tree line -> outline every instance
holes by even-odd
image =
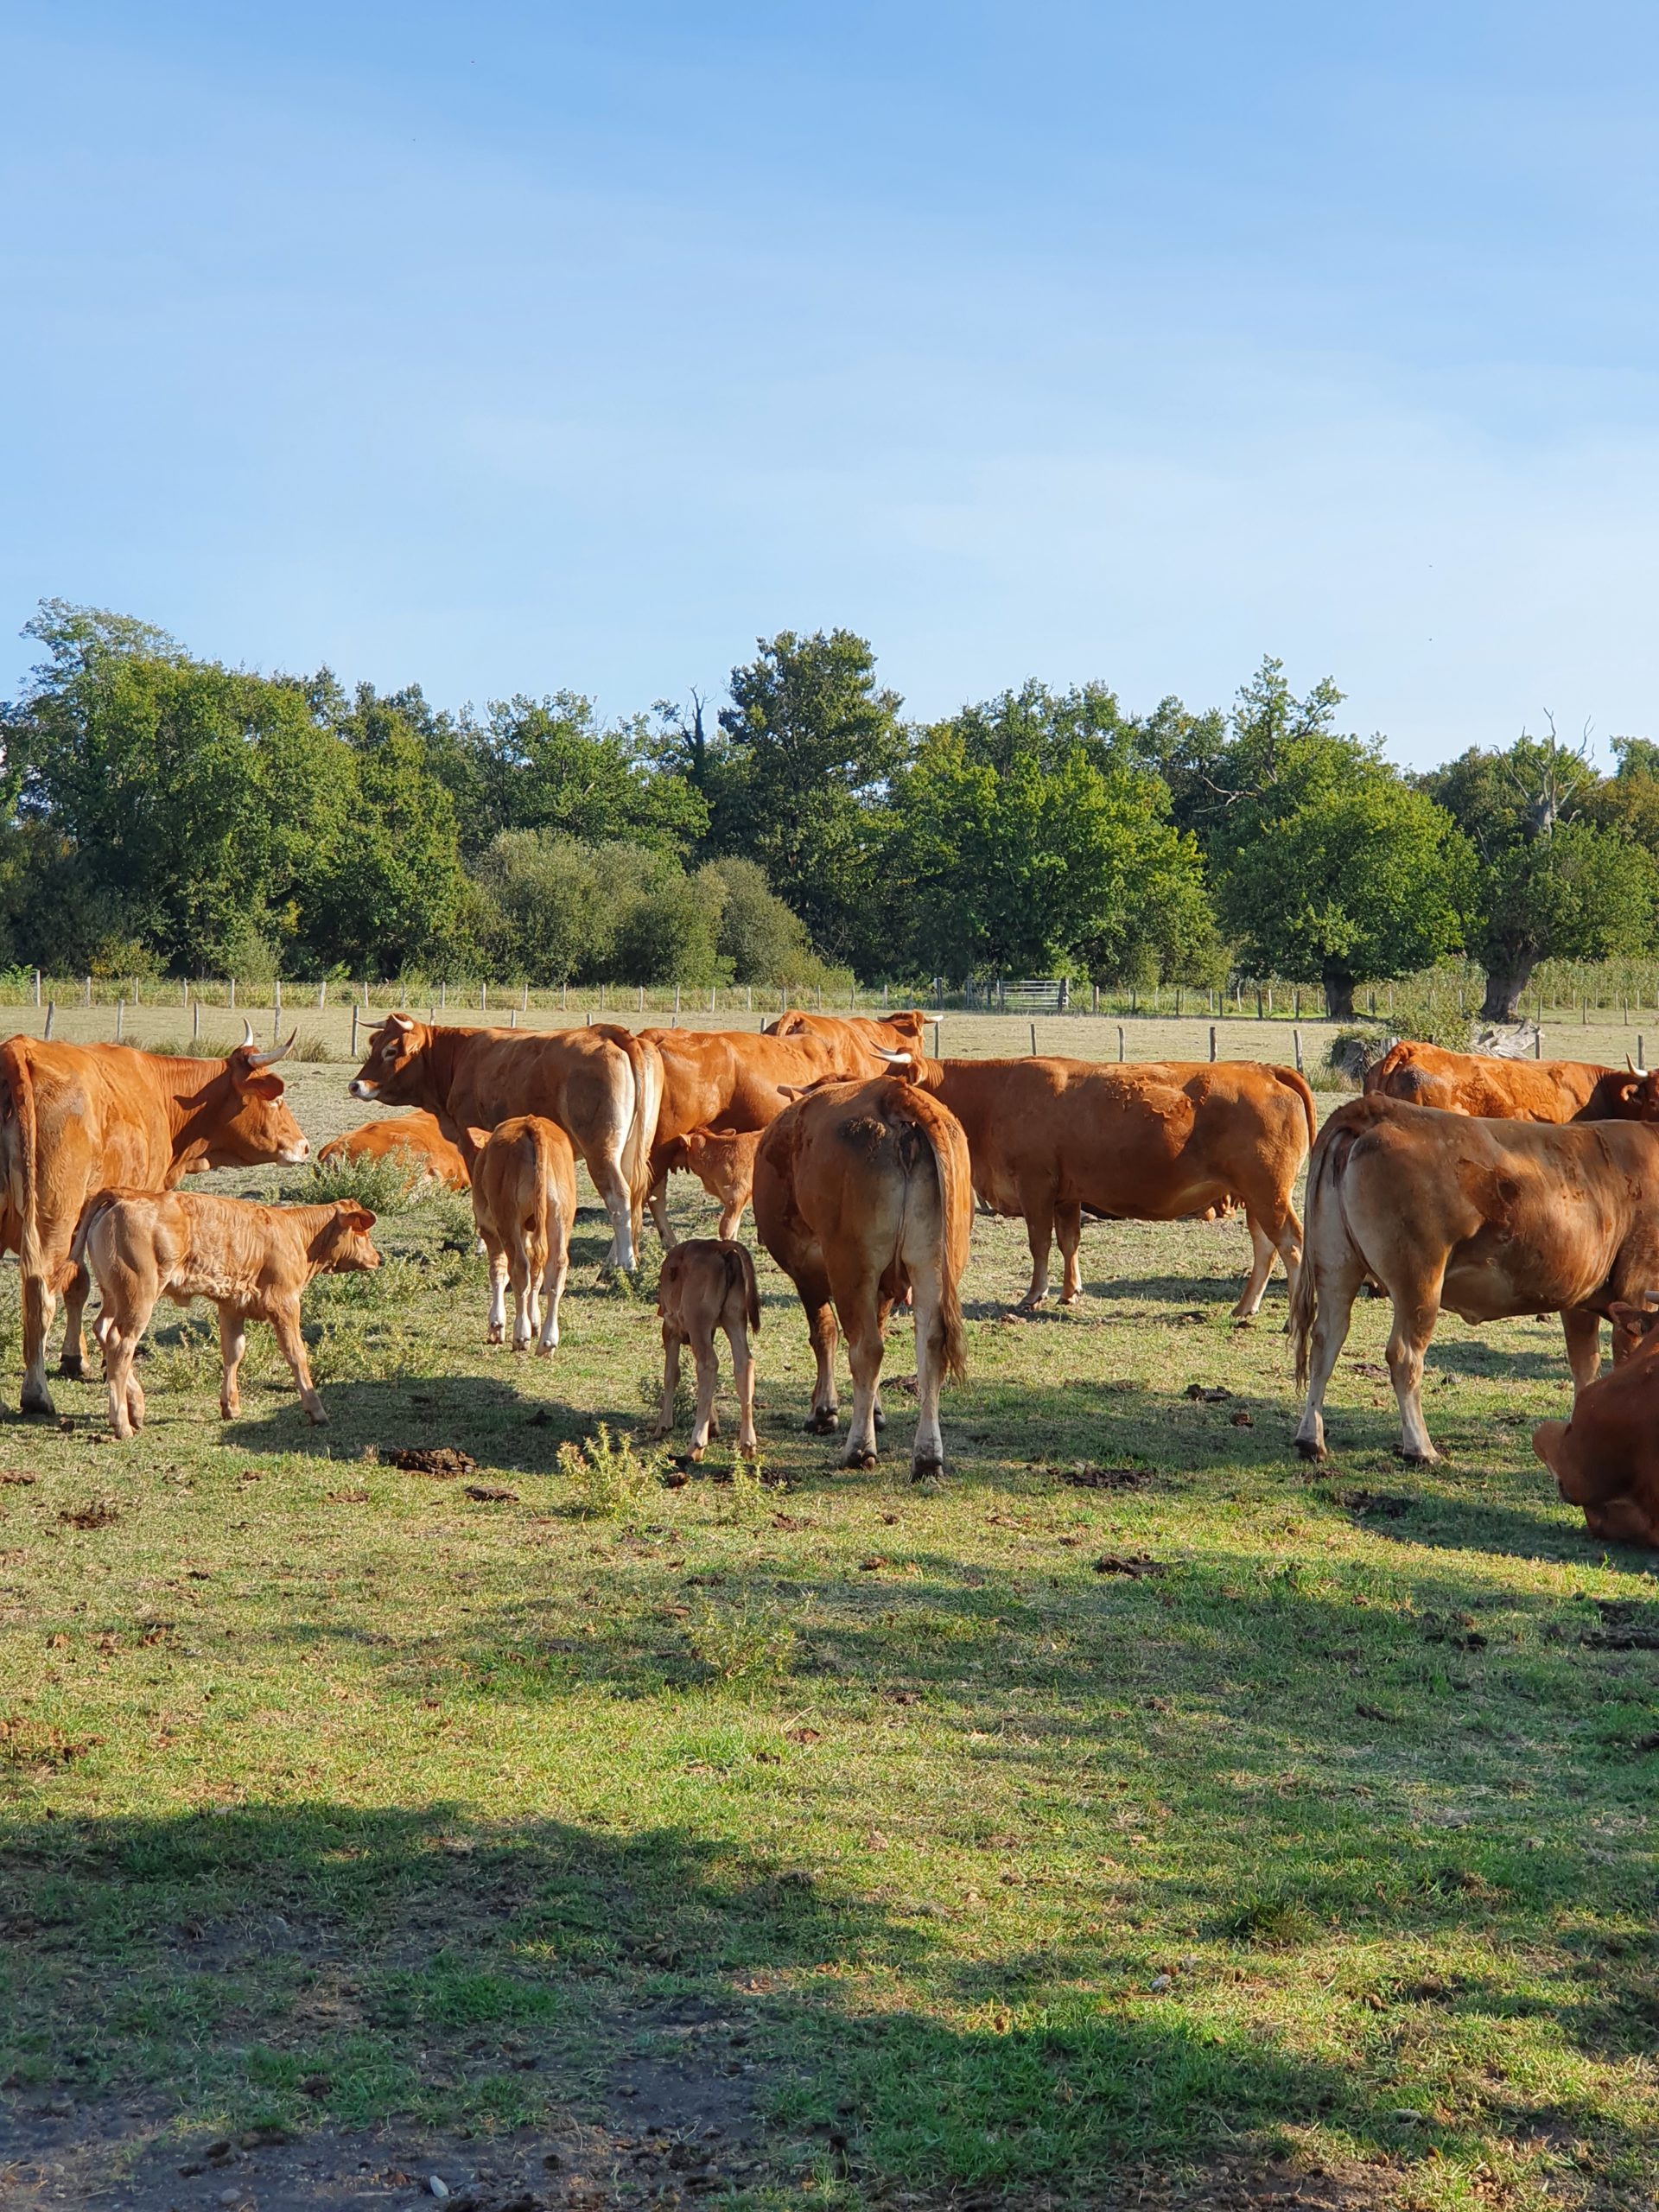
[[[1059,973],[1105,984],[1192,983],[1269,975],[1319,988],[1333,1016],[1352,1013],[1355,991],[1464,954],[1484,971],[1486,1018],[1509,1020],[1538,963],[1647,951],[1659,916],[1659,745],[1618,737],[1609,776],[1550,732],[1407,775],[1387,760],[1382,742],[1338,728],[1342,694],[1327,680],[1299,698],[1269,658],[1227,709],[1192,712],[1173,696],[1136,715],[1103,683],[1056,690],[1033,680],[931,724],[906,719],[868,642],[846,630],[761,639],[715,714],[696,694],[608,724],[575,691],[447,711],[415,687],[346,690],[333,675],[256,675],[193,656],[164,632],[134,619],[48,600],[28,627],[42,656],[18,700],[0,706],[0,955],[54,973],[312,977],[483,976],[532,983],[782,983],[805,988],[836,967],[871,982]]]

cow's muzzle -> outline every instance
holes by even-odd
[[[377,1086],[360,1077],[353,1080],[348,1086],[348,1096],[361,1101],[372,1101],[376,1095]]]
[[[284,1164],[301,1164],[308,1158],[310,1150],[308,1141],[302,1138],[298,1143],[283,1152],[281,1158]]]

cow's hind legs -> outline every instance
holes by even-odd
[[[64,1289],[65,1331],[59,1364],[59,1375],[67,1379],[83,1380],[85,1353],[83,1332],[84,1313],[91,1290],[91,1274],[84,1265],[74,1269]]]
[[[21,1399],[21,1411],[26,1415],[54,1416],[56,1411],[46,1379],[46,1344],[55,1302],[47,1282],[38,1275],[26,1274],[22,1287],[23,1351],[25,1371]]]
[[[1079,1300],[1082,1289],[1079,1261],[1079,1251],[1082,1227],[1082,1209],[1080,1205],[1064,1205],[1057,1207],[1055,1214],[1055,1235],[1063,1259],[1063,1283],[1060,1303],[1064,1306],[1072,1306]]]
[[[944,1332],[940,1313],[939,1284],[937,1274],[925,1270],[914,1277],[916,1318],[916,1357],[918,1409],[918,1424],[912,1451],[911,1472],[912,1482],[943,1474],[944,1460],[939,1410],[944,1352]]]
[[[1560,1313],[1567,1359],[1576,1396],[1597,1380],[1601,1368],[1599,1316],[1577,1308]],[[1618,1340],[1617,1334],[1614,1340],[1617,1351]]]
[[[296,1381],[303,1410],[313,1424],[326,1425],[328,1418],[315,1388],[300,1328],[297,1300],[291,1307],[274,1309],[270,1319],[280,1348]]]
[[[871,1468],[878,1463],[878,1445],[874,1415],[884,1348],[881,1332],[873,1312],[861,1313],[849,1330],[848,1350],[854,1385],[853,1408],[843,1463],[849,1467]]]
[[[734,1383],[740,1410],[739,1455],[752,1461],[759,1453],[753,1414],[755,1369],[747,1332],[747,1317],[741,1311],[725,1325],[732,1353]]]
[[[505,1291],[508,1272],[507,1256],[504,1247],[492,1242],[486,1237],[484,1241],[488,1260],[489,1291],[486,1332],[486,1342],[491,1344],[503,1344],[505,1334]]]
[[[1304,1459],[1321,1462],[1326,1454],[1322,1408],[1324,1396],[1338,1357],[1348,1335],[1352,1306],[1366,1272],[1359,1255],[1351,1252],[1341,1261],[1327,1264],[1318,1277],[1318,1304],[1311,1336],[1308,1391],[1295,1437],[1296,1448]]]
[[[1428,1436],[1421,1408],[1421,1392],[1426,1351],[1438,1316],[1438,1300],[1425,1297],[1413,1303],[1396,1294],[1394,1302],[1394,1325],[1385,1351],[1400,1411],[1402,1424],[1402,1455],[1409,1464],[1424,1465],[1435,1464],[1441,1456]]]
[[[809,1336],[817,1364],[810,1415],[804,1427],[809,1433],[836,1434],[840,1427],[835,1366],[839,1332],[828,1279],[823,1273],[804,1269],[796,1277],[798,1292],[808,1320]]]
[[[1046,1301],[1048,1290],[1048,1279],[1054,1219],[1052,1201],[1046,1196],[1030,1198],[1027,1204],[1026,1220],[1028,1243],[1032,1258],[1032,1275],[1028,1289],[1020,1302],[1020,1310],[1033,1310]]]
[[[1273,1239],[1257,1217],[1247,1211],[1247,1224],[1253,1248],[1252,1267],[1245,1287],[1231,1313],[1234,1319],[1242,1321],[1254,1319],[1259,1310],[1271,1272],[1276,1249]]]

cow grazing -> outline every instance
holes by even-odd
[[[1599,1370],[1599,1319],[1659,1280],[1659,1128],[1619,1121],[1564,1126],[1465,1117],[1375,1096],[1347,1102],[1324,1124],[1309,1163],[1306,1261],[1293,1306],[1297,1380],[1309,1388],[1295,1442],[1305,1458],[1324,1457],[1323,1400],[1361,1285],[1373,1279],[1394,1303],[1387,1357],[1401,1414],[1403,1456],[1423,1464],[1439,1458],[1424,1425],[1420,1396],[1424,1357],[1442,1306],[1472,1322],[1559,1311],[1576,1391],[1586,1391]],[[1628,1347],[1628,1332],[1615,1331],[1615,1359]]]
[[[1543,1422],[1533,1433],[1533,1450],[1555,1478],[1561,1497],[1581,1507],[1589,1533],[1600,1540],[1659,1549],[1659,1309],[1619,1302],[1609,1310],[1616,1329],[1634,1343],[1634,1351],[1608,1375],[1591,1382],[1576,1398],[1570,1420]]]
[[[696,1376],[696,1408],[689,1458],[701,1461],[710,1433],[718,1433],[715,1394],[719,1372],[714,1332],[723,1329],[729,1342],[740,1408],[739,1452],[752,1460],[758,1449],[753,1418],[754,1365],[748,1338],[760,1328],[759,1292],[753,1257],[744,1245],[724,1238],[682,1241],[664,1256],[657,1296],[664,1353],[664,1393],[656,1435],[664,1438],[672,1432],[682,1347],[690,1347]]]
[[[320,1167],[335,1166],[361,1160],[372,1161],[389,1159],[406,1166],[411,1176],[427,1176],[455,1192],[465,1192],[471,1183],[467,1163],[458,1147],[444,1136],[435,1116],[418,1109],[363,1124],[330,1141],[321,1148],[316,1158]]]
[[[673,1166],[683,1164],[679,1141],[698,1130],[720,1135],[763,1132],[783,1111],[788,1093],[824,1079],[866,1078],[881,1074],[884,1063],[871,1043],[838,1022],[830,1036],[806,1029],[787,1036],[742,1032],[649,1029],[640,1034],[658,1053],[664,1084],[651,1161],[650,1201],[652,1215],[665,1248],[674,1244],[665,1206],[665,1181]]]
[[[716,1234],[721,1241],[734,1238],[751,1195],[756,1154],[762,1131],[728,1132],[704,1129],[690,1132],[663,1148],[664,1174],[678,1169],[692,1173],[721,1207]]]
[[[1281,1258],[1294,1292],[1301,1249],[1301,1229],[1292,1202],[1292,1191],[1315,1133],[1313,1098],[1302,1077],[1289,1069],[1245,1062],[1100,1064],[1053,1057],[917,1061],[921,1079],[959,1122],[967,1137],[976,1192],[992,1212],[1025,1219],[1033,1270],[1022,1305],[1033,1308],[1046,1298],[1052,1242],[1058,1237],[1064,1263],[1062,1303],[1080,1296],[1079,1245],[1084,1218],[1165,1220],[1225,1212],[1235,1201],[1244,1211],[1255,1255],[1251,1274],[1233,1313],[1244,1319],[1259,1309],[1275,1254]]]
[[[1457,1052],[1408,1039],[1395,1043],[1364,1077],[1363,1091],[1476,1117],[1560,1123],[1580,1121],[1659,1119],[1659,1084],[1643,1071],[1571,1061],[1541,1061]]]
[[[352,1202],[278,1208],[217,1196],[114,1189],[100,1192],[90,1204],[75,1235],[73,1257],[88,1267],[101,1295],[97,1332],[104,1354],[111,1425],[117,1438],[130,1440],[144,1423],[145,1399],[133,1370],[137,1348],[160,1298],[183,1306],[200,1297],[217,1306],[222,1358],[220,1416],[232,1420],[240,1412],[238,1375],[249,1320],[269,1322],[296,1380],[304,1413],[314,1424],[327,1420],[312,1382],[300,1322],[301,1293],[319,1273],[370,1271],[381,1263],[369,1236],[376,1216]]]
[[[474,1221],[488,1255],[491,1282],[487,1341],[498,1344],[505,1339],[505,1281],[510,1278],[515,1294],[514,1351],[526,1351],[534,1335],[538,1353],[548,1354],[559,1343],[558,1313],[569,1268],[569,1243],[576,1206],[575,1161],[570,1141],[563,1129],[545,1117],[531,1116],[505,1120],[492,1132],[478,1128],[468,1132],[476,1155],[472,1185]]]
[[[958,1284],[967,1260],[973,1207],[969,1150],[960,1125],[938,1101],[912,1082],[891,1076],[860,1084],[824,1084],[788,1106],[766,1133],[757,1155],[753,1201],[758,1233],[772,1257],[794,1281],[805,1312],[817,1366],[809,1428],[833,1434],[838,1418],[835,1362],[838,1321],[847,1336],[855,1402],[843,1464],[866,1467],[875,1464],[880,1381],[886,1326],[893,1302],[906,1286],[913,1288],[918,1420],[911,1465],[913,1478],[943,1471],[938,1408],[942,1379],[964,1372]]]
[[[654,1048],[617,1027],[602,1025],[536,1035],[505,1030],[429,1026],[394,1012],[373,1032],[363,1065],[348,1087],[353,1097],[384,1104],[418,1106],[435,1115],[446,1138],[456,1145],[470,1173],[474,1165],[471,1128],[493,1128],[505,1118],[538,1114],[559,1124],[584,1160],[613,1225],[613,1262],[626,1271],[637,1266],[637,1224],[650,1185],[651,1148],[661,1099],[662,1063]]]
[[[149,1054],[123,1046],[79,1046],[16,1036],[0,1045],[0,1248],[18,1254],[22,1282],[24,1414],[52,1414],[54,1409],[46,1379],[46,1344],[58,1295],[65,1295],[67,1318],[60,1372],[77,1378],[83,1371],[82,1316],[87,1293],[86,1274],[70,1260],[75,1230],[86,1200],[108,1185],[165,1190],[199,1169],[304,1160],[308,1141],[286,1104],[283,1078],[270,1071],[294,1042],[264,1053],[255,1049],[251,1029],[244,1044],[225,1058],[200,1059]]]

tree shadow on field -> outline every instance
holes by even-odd
[[[688,2170],[719,2183],[732,2165],[793,2181],[832,2128],[839,2169],[867,2189],[977,2190],[979,2204],[1110,2203],[1126,2159],[1145,2177],[1172,2158],[1260,2163],[1296,2124],[1325,2120],[1377,2153],[1412,2140],[1359,2064],[1290,2052],[1267,2033],[1188,2021],[1176,2005],[1076,1999],[1030,2025],[957,2029],[913,2010],[861,2003],[854,1968],[899,1974],[925,1965],[938,1934],[914,1913],[861,1896],[849,1877],[760,1857],[720,1834],[663,1827],[619,1836],[598,1821],[486,1822],[452,1805],[368,1808],[317,1802],[160,1817],[10,1818],[0,1827],[0,1896],[19,1973],[1,2035],[13,2098],[3,2135],[17,2192],[72,2171],[92,2202],[119,2176],[122,2202],[143,2209],[175,2202],[180,2158],[228,2170],[241,2129],[238,2177],[259,2190],[262,2164],[281,2164],[283,2136],[403,2124],[429,2158],[435,2130],[537,2169],[550,2140],[556,2164],[635,2203]],[[95,1978],[97,2007],[77,2001]]]

